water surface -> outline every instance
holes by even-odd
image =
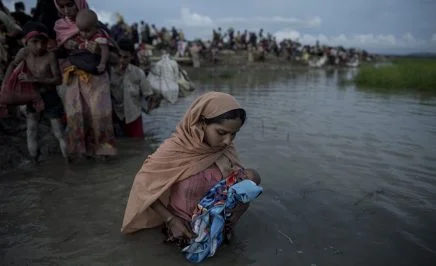
[[[214,90],[232,93],[248,112],[248,120],[235,141],[241,157],[247,166],[258,169],[263,179],[264,194],[254,203],[238,225],[235,240],[231,246],[225,246],[204,265],[363,265],[436,265],[436,102],[407,95],[400,96],[362,92],[351,86],[338,86],[338,80],[354,74],[344,70],[252,71],[246,70],[226,80],[204,78],[207,73],[199,73],[195,78],[203,77],[198,90],[174,105],[165,104],[144,119],[149,137],[148,141],[123,140],[119,143],[120,153],[117,159],[108,163],[91,161],[65,167],[59,158],[54,158],[38,167],[27,167],[0,176],[0,265],[188,265],[177,249],[162,244],[163,238],[158,230],[151,230],[124,237],[119,232],[125,205],[134,176],[152,147],[169,136],[191,102],[204,91]]]

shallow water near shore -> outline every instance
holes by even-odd
[[[66,166],[57,156],[36,167],[26,167],[0,176],[0,265],[188,265],[178,250],[162,243],[163,238],[158,229],[143,231],[127,237],[119,233],[127,197],[134,177],[147,154],[171,133],[189,105],[199,95],[209,89],[232,93],[248,112],[247,124],[242,128],[236,139],[236,146],[246,166],[258,169],[262,177],[263,194],[251,206],[236,228],[236,236],[232,244],[219,250],[216,256],[206,261],[205,265],[363,265],[436,265],[436,101],[407,95],[376,94],[358,90],[351,85],[338,86],[338,81],[353,74],[346,70],[300,70],[279,71],[242,71],[226,79],[201,79],[197,90],[174,105],[164,104],[148,116],[144,116],[145,127],[150,136],[146,141],[119,140],[119,157],[109,162],[92,161]],[[195,79],[209,74],[200,71],[190,76]]]

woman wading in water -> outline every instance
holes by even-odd
[[[79,30],[76,24],[76,16],[80,10],[88,9],[88,3],[84,0],[55,0],[55,4],[62,18],[57,21],[54,28],[56,32],[57,42],[58,46],[66,52],[68,60],[61,60],[60,65],[63,72],[64,80],[63,88],[64,92],[63,97],[64,106],[67,118],[67,130],[68,150],[70,154],[92,156],[111,156],[117,154],[114,145],[115,140],[112,123],[112,112],[109,77],[107,72],[99,73],[94,73],[84,68],[90,68],[91,63],[89,59],[95,54],[97,45],[93,40],[84,42],[85,50],[80,50],[82,54],[89,52],[83,60],[76,60],[75,64],[72,64],[71,56],[79,51],[79,47],[80,43],[78,44]],[[102,29],[99,29],[100,33],[108,37],[110,36]]]
[[[121,231],[126,234],[135,232],[142,229],[155,227],[165,223],[168,241],[178,241],[182,246],[193,237],[190,224],[197,204],[210,189],[233,171],[242,167],[232,143],[237,133],[243,125],[246,119],[246,114],[234,97],[228,94],[216,92],[211,92],[203,95],[194,101],[177,127],[176,132],[161,145],[154,154],[149,156],[136,176],[131,190]],[[233,209],[229,227],[232,228],[249,206],[241,205]],[[261,183],[259,178],[255,183]]]

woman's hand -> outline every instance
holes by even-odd
[[[99,48],[100,48],[98,44],[96,42],[92,41],[88,41],[87,43],[86,41],[85,47],[88,51],[94,54],[100,54],[100,52],[101,52]]]
[[[162,200],[158,199],[152,205],[151,203],[151,208],[155,211],[166,221],[166,225],[171,232],[173,236],[173,237],[177,237],[184,236],[190,239],[195,236],[194,235],[193,233],[190,229],[180,218],[178,218],[171,213],[161,201]]]
[[[184,236],[190,239],[194,237],[194,235],[192,231],[188,228],[182,220],[176,217],[173,217],[167,224],[168,227],[171,231],[174,237],[177,237]]]
[[[246,212],[249,206],[249,204],[245,204],[240,202],[236,204],[236,205],[231,211],[231,216],[229,220],[229,222],[233,227],[237,223],[242,215],[243,214]]]
[[[78,47],[78,43],[76,41],[69,39],[71,40],[67,40],[64,44],[65,49],[70,50],[74,50]]]

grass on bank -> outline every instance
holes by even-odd
[[[394,59],[390,65],[379,66],[373,65],[361,67],[359,72],[354,79],[354,82],[360,87],[368,89],[391,91],[410,91],[428,93],[436,93],[436,59]]]

